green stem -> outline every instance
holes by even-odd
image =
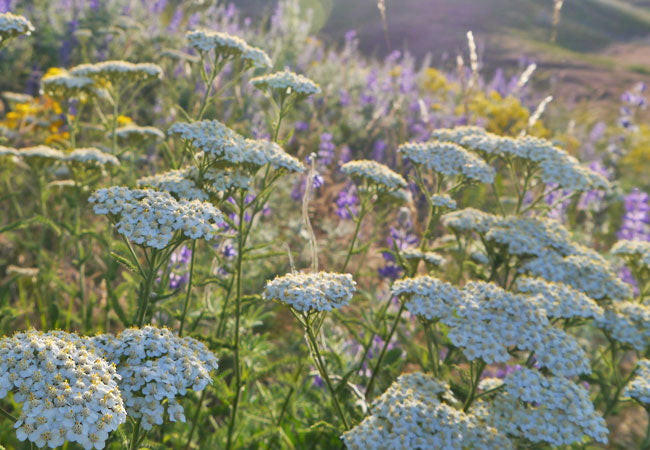
[[[0,415],[1,415],[14,422],[17,422],[18,420],[18,419],[8,412],[2,408],[0,406]]]
[[[239,209],[238,240],[238,248],[236,268],[236,295],[235,299],[236,303],[235,320],[234,353],[235,377],[235,396],[233,400],[231,416],[228,428],[228,433],[226,449],[229,450],[232,446],[232,439],[234,431],[237,411],[239,403],[241,387],[241,373],[239,347],[240,323],[242,288],[242,270],[244,243],[243,241],[245,221],[245,194],[243,189],[240,194]]]
[[[466,401],[463,407],[463,411],[467,412],[469,408],[472,404],[475,399],[476,393],[477,388],[483,371],[485,367],[485,363],[479,360],[476,364],[473,362],[470,363],[470,391]]]
[[[275,128],[272,142],[277,142],[279,134],[281,122],[282,122],[283,118],[286,113],[286,111],[284,111],[284,102],[285,100],[283,95],[280,101],[278,117]]]
[[[135,450],[138,448],[138,444],[140,431],[141,419],[138,419],[134,427],[130,445],[130,450]]]
[[[431,330],[431,324],[428,322],[423,322],[423,326],[425,333],[427,344],[428,351],[432,362],[433,368],[433,374],[436,378],[439,374],[439,351],[437,339],[434,331]],[[432,348],[432,341],[433,345],[434,348]]]
[[[361,210],[358,217],[357,216],[355,231],[347,253],[346,258],[341,271],[343,273],[345,272],[353,252],[354,246],[358,237],[361,225],[366,212],[366,204],[364,200],[361,206]]]
[[[183,331],[187,312],[191,294],[193,279],[194,265],[195,261],[196,245],[196,240],[192,240],[192,244],[191,253],[192,251],[191,259],[188,284],[186,297],[185,301],[179,329],[179,337],[183,335]]]
[[[390,330],[389,334],[384,341],[384,343],[381,351],[373,369],[371,377],[367,386],[365,396],[367,401],[369,400],[377,375],[385,354],[388,346],[391,340],[398,325],[405,307],[406,302],[402,302],[399,310]]]
[[[310,324],[307,318],[305,318],[306,322],[306,330],[308,341],[313,352],[315,361],[320,373],[326,384],[331,395],[332,401],[346,431],[350,429],[349,425],[337,398],[336,392],[334,388],[319,350],[317,342]]]
[[[192,426],[190,430],[185,448],[187,450],[190,448],[191,441],[197,425],[200,412],[201,406],[203,402],[207,391],[207,386],[202,392],[194,415],[192,421]]]
[[[136,318],[136,323],[138,327],[141,327],[144,323],[146,315],[146,310],[147,310],[151,295],[151,290],[156,270],[156,263],[157,251],[154,249],[152,252],[149,267],[148,273],[147,273],[144,281],[143,294],[140,303]]]

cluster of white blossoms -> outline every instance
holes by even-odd
[[[646,268],[650,268],[650,242],[644,241],[620,240],[612,247],[611,252],[612,254],[629,259]]]
[[[481,234],[485,234],[499,221],[499,217],[471,207],[445,214],[440,218],[444,226],[458,232],[476,232]]]
[[[624,394],[626,396],[632,398],[645,405],[650,406],[650,360],[646,359],[642,359],[637,362],[638,366],[635,372],[635,376],[626,387]]]
[[[119,160],[114,156],[108,153],[102,151],[96,148],[91,147],[89,148],[77,148],[64,155],[63,161],[75,164],[79,164],[93,166],[103,166],[108,164],[116,166],[120,164]]]
[[[610,185],[605,177],[579,164],[579,161],[560,148],[554,146],[550,141],[530,136],[525,136],[518,138],[504,137],[489,133],[481,128],[473,126],[437,130],[432,133],[432,138],[453,143],[480,153],[486,156],[496,155],[504,157],[514,157],[524,159],[535,163],[540,167],[539,176],[546,185],[554,184],[570,191],[584,191],[592,189],[608,189]]]
[[[570,254],[574,249],[570,234],[566,228],[558,221],[546,218],[532,217],[509,216],[504,218],[500,218],[492,224],[486,235],[486,239],[507,246],[511,254],[527,256],[537,256],[548,250],[555,251],[562,254]]]
[[[587,296],[583,293],[565,284],[559,283],[549,282],[541,278],[525,277],[517,279],[517,288],[519,292],[534,295],[535,300],[545,312],[547,317],[568,319],[577,318],[593,319],[602,318],[604,311],[595,301]]]
[[[389,190],[396,190],[407,186],[406,180],[400,175],[395,172],[385,165],[372,160],[358,160],[348,162],[342,165],[341,171],[345,174],[356,180],[362,181],[366,182],[369,186],[375,186],[381,189]]]
[[[204,178],[210,182],[210,186],[215,189],[216,192],[225,192],[232,188],[249,189],[253,178],[244,171],[237,168],[224,168],[222,169],[208,169],[204,175]]]
[[[250,82],[254,87],[263,91],[276,91],[281,94],[288,94],[295,93],[302,96],[307,96],[321,93],[320,86],[305,76],[285,70],[285,71],[278,72],[253,78]]]
[[[240,58],[254,66],[267,68],[272,66],[272,62],[268,55],[262,50],[250,45],[240,38],[223,32],[204,30],[195,30],[187,33],[187,38],[191,47],[201,52],[209,52],[214,50],[218,56],[222,56],[223,58],[234,57]]]
[[[191,123],[179,122],[172,125],[168,131],[169,135],[176,135],[211,158],[234,165],[240,165],[258,167],[269,164],[276,169],[285,169],[291,172],[304,172],[304,165],[295,158],[284,151],[280,146],[275,143],[263,140],[246,139],[219,121],[202,121]]]
[[[650,307],[646,305],[632,302],[616,302],[605,309],[604,315],[593,323],[598,327],[608,333],[618,342],[630,345],[636,350],[641,352],[645,350],[650,343]]]
[[[180,199],[197,200],[203,201],[208,199],[208,195],[199,187],[191,177],[191,173],[197,170],[192,167],[185,167],[187,168],[174,170],[150,176],[144,177],[138,180],[136,184],[140,187],[149,187],[168,192],[176,197]]]
[[[563,256],[555,252],[550,251],[544,252],[533,259],[526,262],[521,266],[520,271],[555,282],[563,283],[581,291],[590,297],[596,300],[610,299],[615,300],[624,300],[632,295],[630,287],[619,278],[608,263],[602,257],[592,250],[576,246],[574,251],[578,254],[571,254],[567,256]]]
[[[51,97],[58,99],[67,99],[90,95],[94,93],[95,86],[95,82],[90,78],[82,76],[76,76],[72,75],[67,72],[63,72],[43,77],[41,81],[41,88],[44,93]]]
[[[149,126],[140,126],[133,124],[129,124],[122,127],[117,128],[115,132],[118,138],[125,141],[136,141],[136,142],[147,139],[152,139],[163,140],[165,137],[164,133],[155,127]],[[112,132],[109,132],[108,137],[112,137]]]
[[[442,265],[444,261],[443,257],[437,253],[428,251],[422,251],[418,248],[414,247],[410,247],[404,249],[400,251],[400,255],[407,260],[423,260],[427,264],[438,267]]]
[[[108,361],[114,364],[121,379],[118,384],[128,415],[137,418],[142,418],[142,427],[149,431],[153,425],[162,425],[165,411],[164,400],[167,400],[166,410],[170,421],[185,421],[184,410],[177,397],[186,395],[188,389],[200,392],[212,383],[211,371],[218,369],[218,361],[215,355],[202,343],[192,338],[175,336],[169,329],[146,326],[142,328],[130,328],[123,331],[118,335],[98,335],[88,340],[93,347]]]
[[[25,159],[35,160],[37,162],[43,162],[46,160],[62,160],[65,156],[63,152],[59,150],[43,145],[39,145],[37,146],[29,147],[25,147],[18,150],[18,156]]]
[[[454,210],[457,208],[457,204],[455,200],[446,194],[434,194],[431,198],[432,204],[435,206],[452,210]]]
[[[104,80],[112,82],[129,81],[150,81],[156,79],[161,79],[163,75],[163,71],[161,67],[155,64],[149,63],[133,63],[125,61],[116,61],[107,61],[91,64],[84,64],[78,65],[69,70],[69,73],[74,76],[86,77],[97,81]]]
[[[420,373],[412,373],[400,376],[372,405],[371,414],[351,430],[343,434],[342,438],[347,448],[354,450],[379,449],[480,449],[485,450],[514,448],[513,443],[496,429],[481,422],[475,417],[458,410],[441,401],[441,397],[448,395],[449,386],[427,375]]]
[[[115,222],[117,231],[137,244],[144,245],[159,249],[166,247],[173,237],[175,232],[179,231],[188,238],[212,240],[216,237],[224,220],[222,213],[210,203],[193,200],[175,200],[169,193],[151,190],[131,189],[123,187],[114,186],[97,190],[90,196],[89,201],[94,204],[94,213],[99,214],[110,214]]]
[[[583,441],[585,435],[603,444],[607,443],[608,430],[604,418],[595,410],[586,388],[562,377],[546,377],[536,370],[525,368],[510,373],[503,381],[504,388],[497,393],[492,401],[478,401],[471,411],[487,423],[509,435],[526,439],[535,443],[546,443],[556,446],[564,446]]]
[[[23,16],[19,15],[15,15],[9,12],[0,14],[0,44],[9,39],[21,35],[29,35],[35,30],[30,21]]]
[[[356,291],[356,283],[350,274],[320,272],[316,273],[290,273],[267,282],[263,295],[264,300],[275,300],[283,302],[295,309],[302,312],[323,311],[329,311],[340,308],[348,304]]]
[[[0,144],[0,157],[4,156],[15,157],[19,156],[19,151],[14,148],[2,146]]]
[[[462,348],[464,354],[470,361],[480,358],[489,364],[496,363],[505,363],[511,359],[510,350],[514,347],[523,351],[533,351],[540,366],[548,368],[554,374],[568,377],[591,372],[586,354],[574,337],[561,330],[551,326],[545,313],[531,297],[510,293],[491,283],[481,282],[470,282],[463,288],[460,305],[453,316],[443,318],[443,323],[450,327],[448,337],[455,346]]]
[[[64,445],[65,441],[78,443],[87,450],[93,448],[102,449],[109,434],[126,420],[126,413],[117,383],[120,377],[113,366],[86,348],[82,340],[75,335],[62,332],[42,332],[31,330],[0,339],[0,399],[12,391],[14,401],[23,405],[15,426],[17,438],[22,441],[28,440],[39,447],[48,446],[52,448]]]
[[[405,307],[414,315],[423,317],[429,320],[445,319],[451,317],[461,301],[461,292],[456,286],[433,277],[427,276],[420,276],[413,278],[407,278],[396,281],[391,288],[391,294],[394,296],[407,296]]]
[[[482,159],[466,150],[460,146],[451,142],[444,142],[433,140],[424,143],[414,142],[406,143],[399,146],[398,151],[411,161],[443,175],[453,177],[462,175],[469,179],[486,183],[490,183],[494,180],[495,170]]]

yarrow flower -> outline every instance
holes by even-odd
[[[18,150],[18,155],[22,158],[32,161],[37,164],[43,164],[52,160],[61,160],[65,157],[64,153],[59,150],[43,145],[38,145],[38,146],[22,148]]]
[[[504,363],[510,360],[512,347],[525,351],[534,351],[540,366],[548,368],[551,372],[560,376],[574,376],[579,374],[590,373],[591,369],[584,351],[573,337],[562,330],[551,327],[543,309],[530,297],[510,293],[491,283],[479,282],[470,282],[463,288],[461,302],[453,317],[444,318],[443,322],[449,327],[448,337],[455,346],[462,348],[464,354],[470,360],[480,358],[489,364],[499,362]]]
[[[412,142],[403,144],[399,146],[398,151],[415,164],[419,164],[430,170],[452,177],[462,175],[469,179],[490,184],[494,178],[494,169],[487,164],[484,160],[470,153],[466,150],[458,145],[450,142],[430,141],[425,143]]]
[[[117,383],[120,378],[114,366],[87,349],[85,343],[76,335],[58,331],[45,333],[31,330],[0,339],[0,398],[6,397],[9,392],[13,392],[13,400],[23,405],[15,426],[17,438],[21,441],[28,440],[39,447],[48,446],[52,448],[62,446],[66,441],[78,443],[87,450],[93,448],[102,449],[109,434],[126,420],[126,413]]]
[[[187,36],[190,46],[201,52],[208,52],[215,50],[218,56],[225,58],[232,57],[237,57],[254,66],[267,68],[272,66],[272,62],[268,55],[261,49],[251,46],[242,39],[238,37],[222,32],[203,30],[195,30],[187,33]]]
[[[517,288],[519,292],[534,295],[535,300],[544,310],[547,317],[568,319],[575,318],[586,318],[593,319],[602,318],[604,311],[596,302],[581,292],[565,284],[549,282],[540,278],[522,277],[517,280]]]
[[[569,232],[557,220],[534,217],[509,216],[504,218],[500,218],[490,226],[489,231],[485,234],[486,239],[506,246],[511,254],[520,255],[537,256],[548,250],[556,251],[562,254],[570,254],[574,249]]]
[[[433,194],[431,200],[433,205],[442,208],[446,208],[450,210],[455,210],[457,207],[456,201],[447,194]]]
[[[456,287],[451,284],[429,276],[421,276],[414,278],[406,278],[395,282],[391,288],[391,294],[394,296],[406,296],[407,298],[405,305],[406,309],[414,315],[423,317],[428,320],[436,320],[450,317],[461,302],[461,291]]]
[[[114,156],[108,153],[102,151],[96,148],[77,148],[68,153],[63,157],[63,161],[76,164],[91,166],[104,166],[108,164],[116,166],[120,164],[118,159]]]
[[[90,78],[82,76],[74,76],[65,71],[58,73],[44,76],[41,81],[41,87],[43,92],[49,96],[58,99],[67,99],[84,97],[95,93],[95,82]]]
[[[545,251],[535,258],[524,263],[519,270],[523,273],[529,273],[535,276],[543,278],[549,281],[563,283],[581,291],[590,297],[596,300],[610,299],[615,300],[623,300],[631,296],[631,290],[628,285],[619,279],[605,260],[591,249],[577,247],[575,253],[567,256],[563,256],[553,251]]]
[[[472,415],[458,410],[442,402],[443,398],[451,396],[449,386],[428,375],[417,372],[400,376],[373,404],[371,410],[372,414],[351,430],[343,434],[342,438],[347,448],[357,450],[382,448],[389,449],[456,449],[461,450],[467,448],[486,449],[514,449],[512,442],[494,427],[486,425]]]
[[[438,267],[442,265],[445,259],[440,255],[434,252],[426,251],[422,251],[416,247],[409,247],[401,250],[400,254],[405,260],[410,261],[416,261],[423,260],[428,265]]]
[[[300,96],[310,96],[321,92],[320,86],[311,80],[301,75],[292,72],[286,71],[278,72],[253,78],[250,82],[254,87],[263,91],[276,91],[281,95],[290,94],[295,93]]]
[[[644,405],[650,405],[650,360],[646,359],[642,359],[637,362],[638,366],[635,372],[635,376],[627,386],[624,392],[625,396],[632,398]]]
[[[133,63],[125,61],[107,61],[91,64],[83,64],[76,66],[68,71],[72,76],[85,77],[95,80],[109,81],[115,83],[126,81],[151,81],[157,79],[161,79],[163,75],[163,71],[161,67],[155,64],[149,63]]]
[[[445,214],[440,218],[444,226],[459,232],[469,232],[471,231],[483,234],[487,233],[499,220],[497,216],[484,212],[474,208],[464,208],[464,209]]]
[[[145,177],[138,180],[136,184],[140,187],[150,187],[159,190],[168,192],[179,199],[198,200],[204,201],[208,199],[208,195],[204,191],[200,189],[190,175],[192,171],[193,167],[188,167],[183,169],[173,170],[159,174]]]
[[[283,169],[293,172],[304,172],[304,165],[295,158],[287,153],[277,144],[269,141],[246,139],[220,122],[215,120],[213,121],[202,121],[191,123],[178,122],[171,126],[167,134],[178,136],[211,158],[234,165],[240,165],[255,168],[269,164],[277,170]]]
[[[212,382],[211,371],[218,369],[218,361],[215,355],[202,343],[192,338],[175,336],[169,329],[146,326],[142,328],[128,328],[116,336],[108,334],[92,337],[89,341],[101,355],[116,366],[120,377],[119,386],[128,414],[137,419],[142,418],[142,427],[146,430],[163,423],[163,416],[166,410],[169,420],[185,422],[184,410],[177,397],[186,395],[189,389],[199,392]],[[167,399],[166,409],[163,403]]]
[[[137,143],[147,139],[163,140],[165,137],[164,133],[157,128],[150,126],[140,126],[133,124],[130,124],[116,128],[115,132],[119,140],[129,141],[133,143]],[[112,131],[107,135],[110,139],[112,136]]]
[[[490,425],[509,435],[526,439],[535,443],[543,442],[555,446],[564,446],[583,441],[585,435],[606,445],[608,432],[604,419],[595,409],[585,388],[563,377],[546,377],[536,370],[526,368],[522,368],[507,375],[503,382],[504,388],[497,393],[491,402],[479,401],[470,411]],[[499,382],[495,380],[494,386],[498,386]]]
[[[320,272],[311,274],[299,273],[290,273],[267,282],[263,296],[265,300],[277,300],[287,304],[300,312],[329,311],[347,305],[352,298],[356,290],[356,283],[350,274]]]
[[[638,351],[643,352],[648,346],[650,342],[650,307],[643,304],[631,302],[617,302],[606,308],[603,316],[595,321],[594,325],[610,334],[612,338],[621,343],[629,345]]]
[[[9,12],[0,14],[0,45],[12,38],[22,35],[30,35],[35,29],[31,22],[23,16],[19,15],[15,15]]]
[[[369,186],[375,186],[382,190],[393,191],[407,186],[406,180],[400,175],[391,170],[389,167],[375,161],[369,160],[359,160],[346,163],[340,168],[342,172],[356,180],[364,181]]]
[[[611,249],[611,253],[620,257],[624,257],[632,262],[636,263],[646,268],[650,268],[650,242],[646,241],[619,240]]]
[[[209,203],[196,200],[175,200],[169,193],[151,190],[131,189],[115,186],[97,190],[90,196],[89,201],[94,204],[94,213],[99,214],[108,214],[115,223],[117,231],[137,244],[161,249],[167,246],[176,231],[180,231],[184,236],[190,239],[204,238],[208,240],[214,239],[220,231],[219,226],[225,222],[222,213]]]

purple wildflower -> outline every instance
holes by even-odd
[[[357,197],[354,185],[350,184],[340,191],[338,195],[336,200],[336,204],[337,208],[336,213],[340,218],[347,220],[351,219],[355,215],[357,214],[358,197]]]

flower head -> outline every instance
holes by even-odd
[[[341,168],[342,172],[356,180],[362,181],[371,186],[375,186],[381,190],[394,191],[407,186],[406,180],[400,175],[391,170],[389,167],[375,161],[369,160],[358,160],[345,163]]]
[[[104,61],[99,63],[89,64],[82,64],[74,67],[68,72],[72,75],[78,77],[85,77],[94,80],[108,81],[114,83],[118,83],[128,81],[139,81],[144,82],[162,78],[163,70],[157,65],[150,63],[132,63],[125,61]]]
[[[636,375],[627,386],[623,395],[634,399],[645,405],[650,405],[650,360],[646,359],[638,360],[638,366],[635,373]]]
[[[23,16],[19,15],[15,15],[9,12],[0,14],[0,44],[1,44],[10,39],[22,35],[29,35],[35,30],[30,21]]]
[[[186,33],[190,46],[201,52],[205,52],[216,51],[217,55],[225,58],[232,57],[240,58],[246,62],[254,66],[267,68],[272,66],[272,62],[269,57],[263,50],[249,45],[241,38],[222,32],[203,30],[197,30]]]
[[[265,300],[277,300],[285,303],[299,311],[307,312],[316,311],[327,311],[347,305],[356,291],[356,283],[350,274],[320,272],[315,274],[291,273],[267,282],[263,295]]]
[[[77,148],[68,153],[64,156],[63,161],[74,164],[89,166],[104,166],[108,164],[116,166],[120,164],[118,159],[114,156],[108,153],[102,151],[96,148]]]
[[[300,96],[310,96],[321,92],[320,86],[311,80],[303,76],[289,71],[282,71],[253,78],[250,82],[255,87],[263,91],[275,91],[282,95],[294,93]]]

